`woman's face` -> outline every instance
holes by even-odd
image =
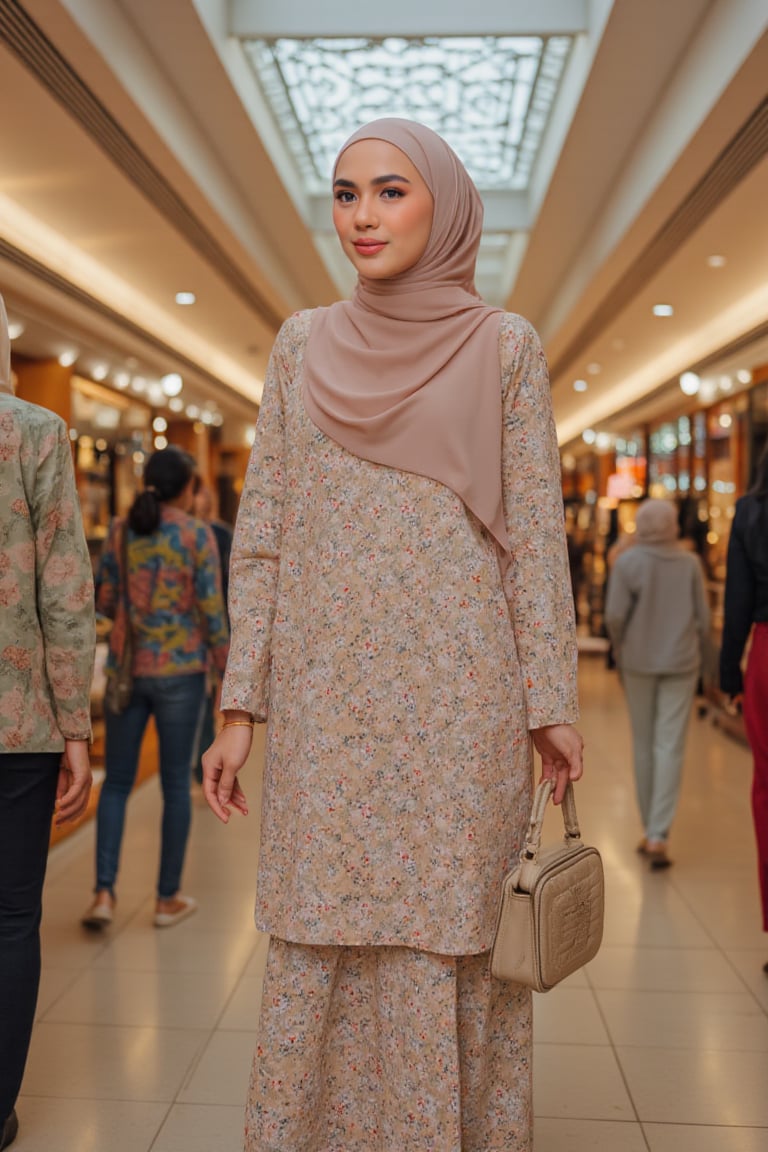
[[[371,139],[358,141],[346,149],[339,159],[334,184],[333,221],[344,252],[360,275],[372,279],[392,278],[414,266],[423,254],[430,236],[434,207],[432,195],[415,167],[400,149],[382,140]]]

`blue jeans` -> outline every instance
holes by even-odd
[[[38,994],[41,965],[39,930],[42,910],[42,894],[61,753],[0,753],[0,1128],[14,1107],[22,1080],[29,1046]]]
[[[135,678],[130,704],[119,716],[106,711],[105,780],[101,791],[97,814],[96,891],[106,890],[113,894],[119,863],[127,800],[135,782],[142,740],[150,715],[154,716],[159,742],[160,778],[163,796],[160,866],[157,887],[157,899],[171,899],[180,890],[182,870],[191,821],[190,783],[192,766],[198,755],[199,734],[206,674],[201,672],[174,676]]]

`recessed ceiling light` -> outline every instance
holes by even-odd
[[[187,291],[177,292],[175,296],[175,301],[178,305],[185,306],[189,306],[195,304],[196,300],[196,297],[194,293]]]
[[[589,428],[582,433],[582,438],[585,443],[590,444],[595,443],[596,437],[596,433],[593,429]]]
[[[169,400],[169,408],[174,412],[179,412],[183,411],[184,407],[184,400],[180,397],[174,397]]]
[[[116,373],[114,377],[114,383],[117,388],[121,390],[127,388],[130,382],[130,375],[126,372],[122,371]]]
[[[66,367],[72,366],[75,362],[77,358],[77,353],[73,350],[66,350],[58,356],[58,361],[61,366]]]
[[[12,341],[20,337],[25,330],[24,324],[20,322],[8,322],[8,332],[10,340]]]
[[[739,369],[736,374],[737,380],[742,384],[749,384],[752,380],[752,371],[745,369]]]
[[[108,368],[106,364],[100,363],[93,366],[92,372],[91,374],[94,380],[101,381],[105,379],[108,373]]]
[[[170,373],[165,375],[161,378],[161,382],[164,393],[168,396],[177,396],[182,391],[183,385],[182,377],[177,373]]]
[[[146,391],[147,385],[146,379],[140,376],[135,376],[131,385],[133,391],[137,393],[142,393]]]
[[[725,256],[717,254],[712,254],[707,259],[707,263],[710,268],[721,268],[727,263]]]
[[[697,394],[700,388],[701,381],[699,376],[692,372],[684,372],[679,379],[679,384],[682,391],[685,395],[693,395]]]
[[[168,426],[165,417],[159,416],[154,418],[152,425],[154,431],[158,433],[162,433],[166,431]]]
[[[653,306],[653,314],[658,317],[671,317],[674,313],[673,305],[661,303]]]
[[[588,385],[586,381],[582,379],[578,379],[573,382],[573,387],[574,391],[579,392],[584,392],[588,390]]]

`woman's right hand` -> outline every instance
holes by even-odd
[[[202,756],[203,778],[203,793],[210,808],[223,823],[228,823],[232,807],[244,815],[248,814],[247,800],[237,778],[237,773],[245,762],[250,752],[252,740],[252,726],[239,725],[222,728],[211,746]]]

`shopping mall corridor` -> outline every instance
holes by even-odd
[[[607,915],[604,948],[588,969],[536,1001],[535,1152],[766,1152],[768,1146],[768,978],[762,973],[768,942],[760,930],[749,800],[751,762],[748,751],[703,718],[692,716],[683,794],[670,852],[676,864],[668,872],[650,874],[635,850],[640,831],[632,792],[628,727],[619,684],[598,655],[581,658],[582,723],[589,770],[576,795],[583,832],[603,850],[607,881]],[[78,926],[91,887],[94,829],[89,825],[52,850],[44,910],[44,971],[36,1028],[19,1106],[18,1152],[238,1152],[242,1147],[242,1111],[256,1026],[266,939],[255,932],[252,919],[258,824],[256,814],[222,827],[197,800],[184,889],[201,900],[198,914],[165,933],[151,927],[159,809],[157,780],[150,780],[131,800],[115,924],[105,935],[90,935]],[[257,811],[260,743],[243,778],[253,813]],[[548,814],[547,839],[558,833],[556,815]]]

